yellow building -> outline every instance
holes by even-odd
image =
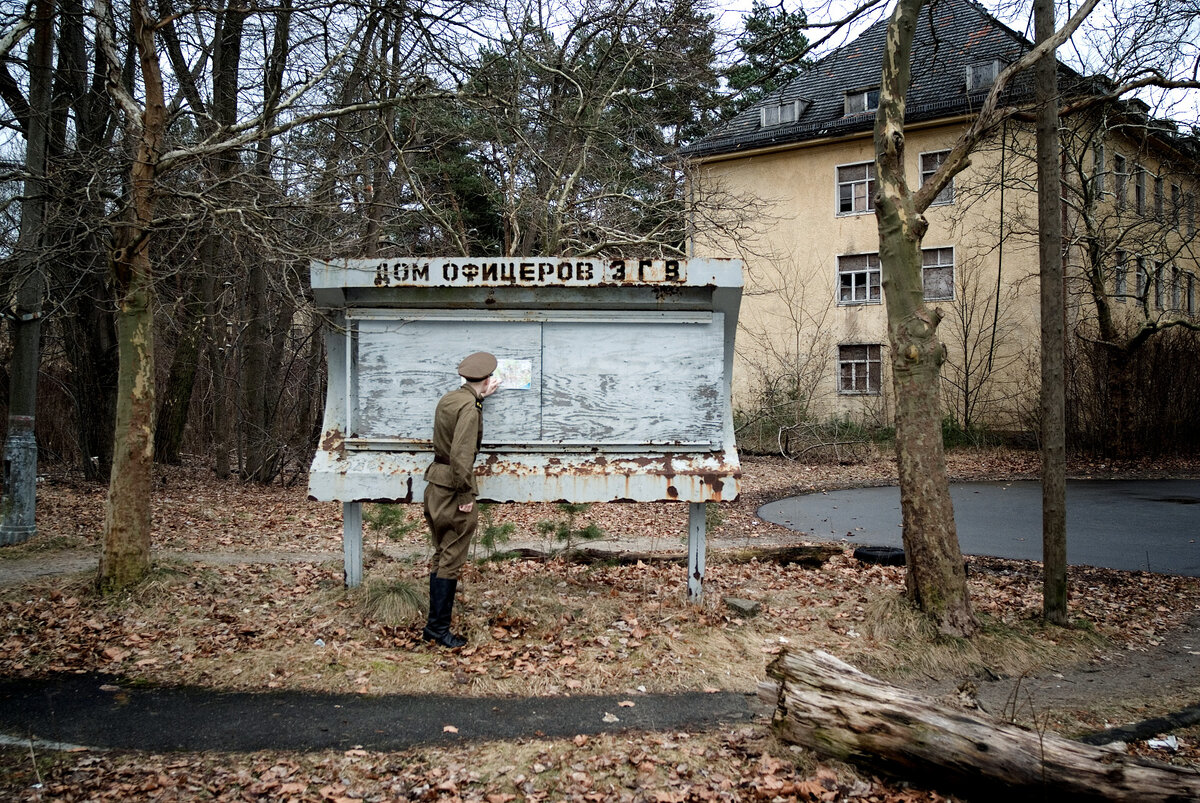
[[[686,149],[694,211],[693,252],[698,256],[737,255],[746,260],[747,273],[734,378],[735,406],[747,419],[771,410],[816,419],[847,418],[871,424],[889,425],[893,410],[875,215],[873,127],[886,22],[882,21],[819,61],[788,85],[739,114],[719,130]],[[926,300],[945,314],[938,334],[948,349],[942,387],[946,413],[961,425],[1013,430],[1035,428],[1039,377],[1039,329],[1034,142],[1030,125],[1006,124],[972,156],[972,163],[927,211],[929,227],[923,242]],[[1030,48],[1030,43],[967,0],[949,0],[926,8],[917,27],[906,121],[907,177],[914,187],[935,170],[978,108],[1000,70]],[[1190,176],[1171,178],[1148,153],[1162,153],[1162,144],[1090,112],[1094,136],[1064,137],[1064,149],[1078,148],[1082,175],[1063,174],[1101,209],[1114,209],[1118,186],[1127,187],[1130,209],[1136,184],[1145,216],[1178,221],[1178,235],[1186,240],[1194,226],[1195,160]],[[1078,328],[1096,315],[1080,279],[1086,259],[1081,214],[1067,197],[1065,212],[1075,302],[1070,316]],[[1193,310],[1195,261],[1186,262],[1177,246],[1175,262],[1162,262],[1163,309]],[[1008,90],[1007,103],[1029,103],[1030,78],[1019,77]],[[1134,253],[1128,237],[1125,249],[1109,245],[1110,259]],[[1132,271],[1126,288],[1111,297],[1136,295]],[[1110,292],[1121,276],[1106,266]],[[1095,142],[1122,142],[1106,153]],[[1084,80],[1064,69],[1067,84]],[[1096,181],[1108,186],[1096,196]]]

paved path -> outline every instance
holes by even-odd
[[[0,680],[0,743],[28,743],[29,738],[43,744],[158,751],[245,750],[403,749],[414,745],[539,737],[560,738],[622,730],[685,730],[747,721],[765,710],[752,696],[733,692],[513,698],[476,698],[400,695],[376,696],[295,692],[225,692],[189,687],[144,687],[94,673],[27,680]]]
[[[1145,570],[1161,573],[1200,576],[1200,480],[1080,480],[1067,482],[1067,511],[1068,563],[1130,571]],[[1035,481],[958,483],[950,486],[960,544],[964,553],[1041,561],[1041,486]],[[899,488],[893,486],[808,494],[772,502],[758,510],[762,519],[820,538],[864,545],[902,547]]]

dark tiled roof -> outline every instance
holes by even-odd
[[[683,149],[684,156],[715,155],[871,130],[874,124],[874,113],[844,115],[845,92],[878,87],[888,20],[882,19],[846,45],[825,56],[788,85],[733,117],[720,129]],[[914,35],[911,83],[906,106],[907,123],[970,112],[982,103],[987,88],[967,92],[966,71],[969,65],[994,59],[1010,64],[1033,46],[1027,39],[998,21],[970,0],[938,0],[924,7]],[[761,107],[787,102],[798,98],[808,103],[796,123],[761,127]],[[1015,98],[1031,92],[1031,75],[1025,74],[1012,83],[1007,93]]]

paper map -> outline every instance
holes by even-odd
[[[532,360],[514,359],[498,359],[498,365],[493,375],[501,381],[500,390],[531,389],[532,377]]]

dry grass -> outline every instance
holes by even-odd
[[[938,634],[930,620],[919,612],[902,593],[883,594],[868,605],[862,627],[867,647],[857,656],[853,650],[845,660],[857,661],[864,670],[881,676],[902,679],[925,676],[929,678],[1002,676],[1019,677],[1037,669],[1055,665],[1068,665],[1085,661],[1108,643],[1089,627],[1051,629],[1036,620],[1024,620],[1017,624],[1007,624],[989,617],[982,617],[982,629],[973,639],[950,638]]]
[[[428,607],[428,595],[419,591],[416,582],[404,580],[384,580],[374,579],[368,581],[359,589],[351,592],[350,597],[363,612],[365,618],[389,627],[414,627],[424,620]]]

